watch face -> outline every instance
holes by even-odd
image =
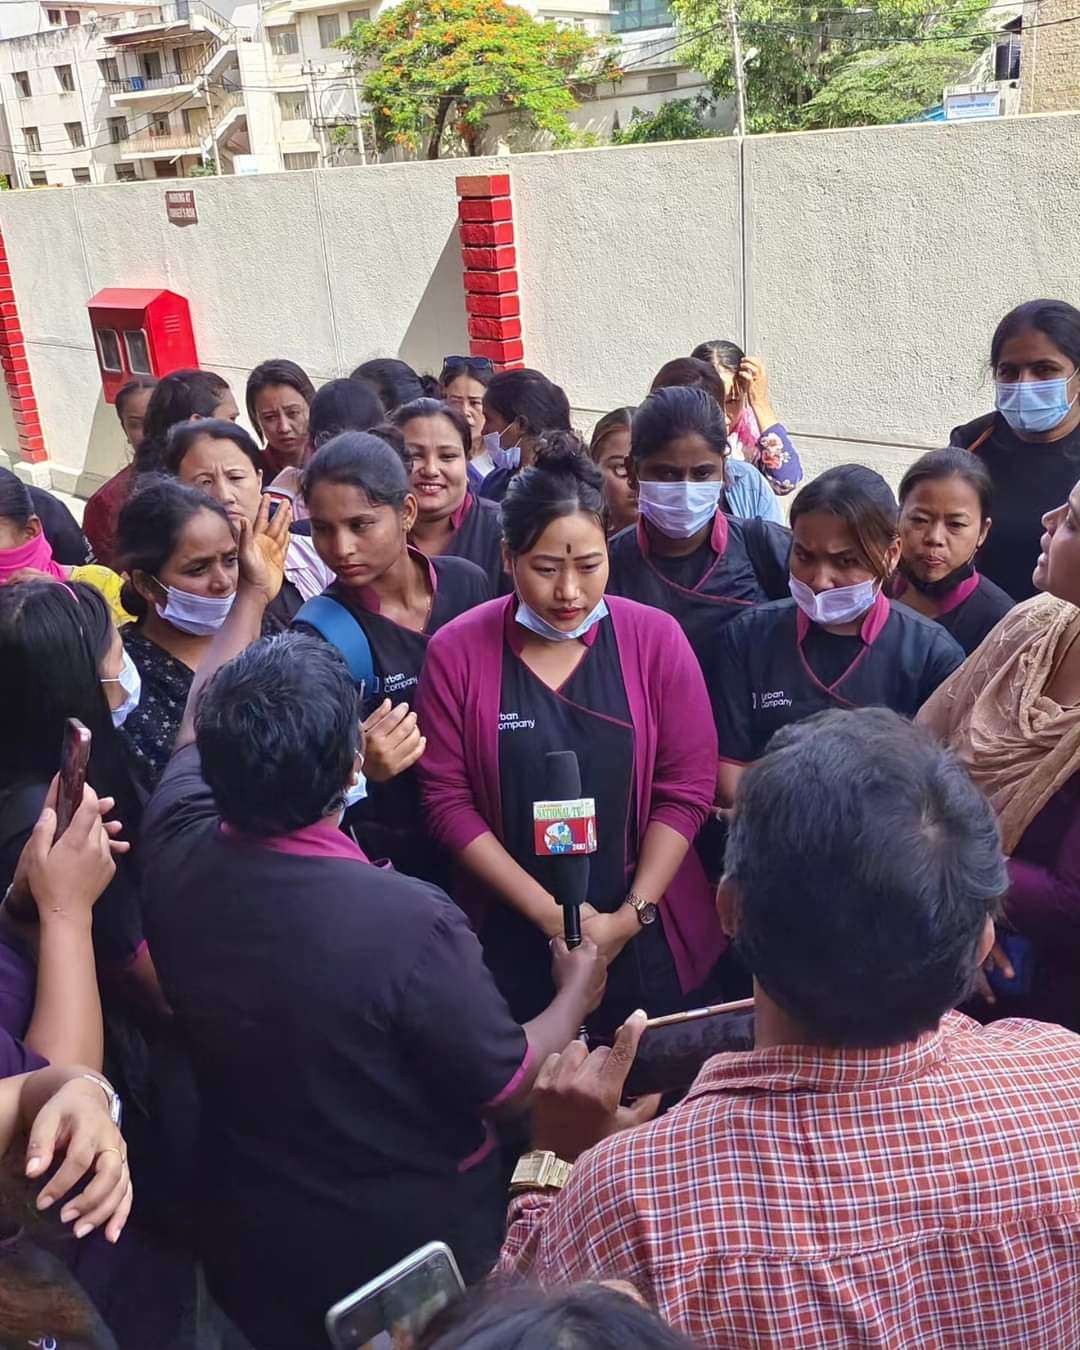
[[[653,923],[656,919],[658,915],[658,907],[654,904],[648,903],[638,911],[640,922],[645,925]]]

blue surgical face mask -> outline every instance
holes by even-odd
[[[178,588],[167,586],[159,581],[158,583],[166,593],[166,604],[155,604],[158,615],[177,629],[195,636],[210,636],[221,628],[230,611],[235,598],[235,591],[224,597],[198,595]]]
[[[844,587],[834,588],[817,593],[797,578],[789,576],[789,586],[792,596],[800,609],[812,621],[823,626],[834,626],[852,622],[864,615],[874,605],[878,592],[878,582],[871,580]]]
[[[699,483],[683,482],[665,483],[639,480],[638,495],[641,514],[662,533],[671,538],[688,539],[703,528],[713,519],[719,507],[723,483],[719,481]]]
[[[605,598],[601,598],[599,602],[580,624],[571,630],[562,630],[550,624],[527,605],[524,601],[520,601],[515,617],[516,622],[535,634],[552,641],[566,641],[580,638],[609,613]]]
[[[490,455],[492,462],[496,468],[516,470],[520,466],[521,450],[519,442],[508,448],[503,447],[501,439],[501,433],[493,432],[483,435],[483,443],[485,451]]]
[[[102,677],[100,682],[104,685],[118,682],[125,695],[125,699],[118,707],[110,709],[113,725],[118,728],[123,725],[129,715],[138,706],[141,696],[141,675],[126,648],[123,653],[123,659],[119,675],[115,677]]]
[[[1068,394],[1069,378],[1038,381],[1023,381],[1012,383],[996,382],[996,406],[1013,430],[1034,433],[1050,431],[1059,425],[1068,414],[1076,400],[1070,400]]]

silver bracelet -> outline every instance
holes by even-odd
[[[122,1115],[122,1104],[120,1096],[112,1085],[104,1076],[91,1072],[83,1072],[80,1077],[96,1084],[105,1094],[110,1118],[113,1124],[120,1128]]]

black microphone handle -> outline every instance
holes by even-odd
[[[580,919],[580,906],[576,904],[563,905],[564,921],[564,935],[566,946],[570,949],[580,946],[582,939]]]

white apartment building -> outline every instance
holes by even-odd
[[[95,0],[54,8],[54,0],[42,0],[39,32],[0,40],[0,168],[13,186],[30,187],[187,176],[200,165],[213,164],[221,172],[263,172],[362,163],[376,156],[372,128],[346,54],[333,45],[357,23],[375,19],[390,0],[259,0],[223,16],[202,0],[166,0],[156,4]],[[613,14],[610,0],[519,0],[532,14],[592,33],[615,32],[622,40],[623,81],[591,87],[570,120],[602,141],[628,122],[634,107],[652,111],[668,99],[704,92],[702,77],[679,63],[678,41],[664,0],[614,0],[621,8]],[[482,149],[489,151],[541,147],[543,137],[515,139],[508,118],[493,118]]]
[[[236,29],[201,0],[175,0],[154,6],[95,2],[55,9],[42,3],[43,27],[38,33],[0,40],[0,168],[14,187],[33,187],[185,176],[192,167],[214,156],[226,171],[237,144],[244,150]]]

